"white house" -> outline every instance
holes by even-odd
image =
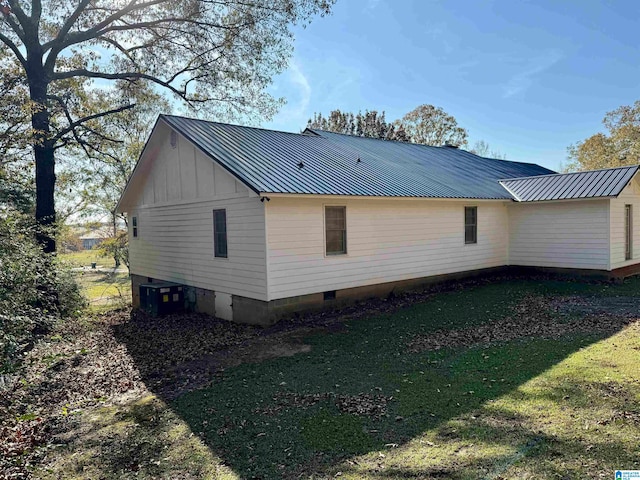
[[[130,254],[134,305],[138,305],[138,285],[150,281],[172,281],[186,286],[186,299],[198,310],[239,322],[270,323],[287,313],[356,298],[382,294],[424,283],[513,267],[533,267],[607,276],[624,276],[639,271],[640,247],[640,189],[637,166],[561,175],[537,165],[484,158],[454,147],[434,147],[364,138],[310,130],[300,135],[170,116],[160,116],[117,208],[129,216]]]

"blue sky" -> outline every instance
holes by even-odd
[[[539,1],[338,0],[331,16],[316,19],[309,27],[296,29],[295,52],[288,70],[275,79],[271,93],[287,98],[288,104],[263,127],[298,132],[314,112],[326,113],[335,108],[348,111],[371,109],[385,110],[388,120],[395,120],[423,102],[439,106],[452,115],[469,131],[470,145],[481,138],[513,160],[532,162],[557,170],[566,159],[566,146],[603,130],[602,119],[606,112],[640,99],[640,67],[637,30],[640,2],[620,1]]]

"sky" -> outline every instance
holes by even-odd
[[[330,16],[315,19],[307,28],[296,27],[293,55],[288,70],[274,79],[270,93],[287,98],[287,103],[273,119],[261,125],[266,128],[296,132],[301,130],[314,112],[384,110],[388,121],[396,120],[420,104],[431,104],[441,107],[469,131],[469,145],[481,139],[512,160],[537,163],[554,170],[561,169],[567,158],[567,147],[605,129],[601,121],[607,112],[640,99],[640,72],[638,26],[640,2],[629,1],[555,0],[518,1],[448,0],[338,0]]]

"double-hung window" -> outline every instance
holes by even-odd
[[[134,238],[137,238],[138,236],[138,224],[137,217],[135,216],[133,217],[132,218],[132,234]]]
[[[326,255],[339,255],[347,253],[347,241],[346,218],[346,206],[325,206],[325,228],[326,250]]]
[[[465,244],[477,244],[477,207],[473,206],[464,208],[464,224],[465,240]]]
[[[226,211],[225,209],[213,210],[213,224],[214,246],[214,257],[227,258],[228,256],[227,234]]]

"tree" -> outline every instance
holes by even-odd
[[[360,111],[356,114],[341,111],[338,109],[331,111],[328,117],[324,117],[321,113],[314,113],[313,119],[308,119],[307,128],[327,131],[363,137],[383,139],[387,138],[390,127],[385,118],[385,112],[379,113],[375,110],[365,110],[364,114]]]
[[[249,2],[237,0],[52,0],[0,0],[0,41],[7,47],[0,59],[0,71],[16,72],[3,79],[2,89],[20,84],[25,90],[26,100],[24,112],[30,121],[29,139],[35,165],[36,218],[41,226],[54,225],[56,216],[54,198],[57,149],[76,146],[88,153],[97,153],[109,137],[98,128],[97,120],[133,108],[134,104],[124,96],[116,104],[106,102],[109,89],[95,89],[95,79],[106,83],[120,81],[126,84],[149,83],[183,101],[193,112],[234,116],[271,116],[281,102],[264,92],[273,77],[285,68],[291,54],[292,24],[308,22],[315,14],[328,14],[335,0],[256,0]],[[55,252],[55,240],[49,229],[42,229],[39,238],[45,252]]]
[[[491,148],[487,142],[483,140],[475,142],[473,147],[469,150],[470,152],[480,156],[485,157],[497,159],[506,160],[506,155],[497,150]]]
[[[608,133],[598,133],[582,141],[568,147],[569,162],[566,169],[570,171],[595,169],[633,165],[640,163],[640,99],[630,106],[622,106],[606,114],[602,121]]]
[[[363,115],[360,111],[356,114],[335,110],[331,111],[328,117],[324,117],[321,113],[314,114],[313,118],[308,121],[307,128],[312,128],[357,136],[441,146],[447,143],[452,143],[458,146],[464,146],[467,142],[467,133],[465,129],[459,127],[454,117],[446,113],[440,108],[429,105],[421,105],[404,116],[401,120],[397,120],[391,123],[386,122],[384,110],[380,115],[377,110],[366,110]]]
[[[459,126],[455,118],[445,112],[442,108],[431,105],[425,104],[419,106],[407,114],[400,120],[395,122],[396,127],[402,126],[413,143],[437,146],[442,146],[446,144],[452,144],[458,146],[465,146],[467,143],[467,131],[463,128]]]

